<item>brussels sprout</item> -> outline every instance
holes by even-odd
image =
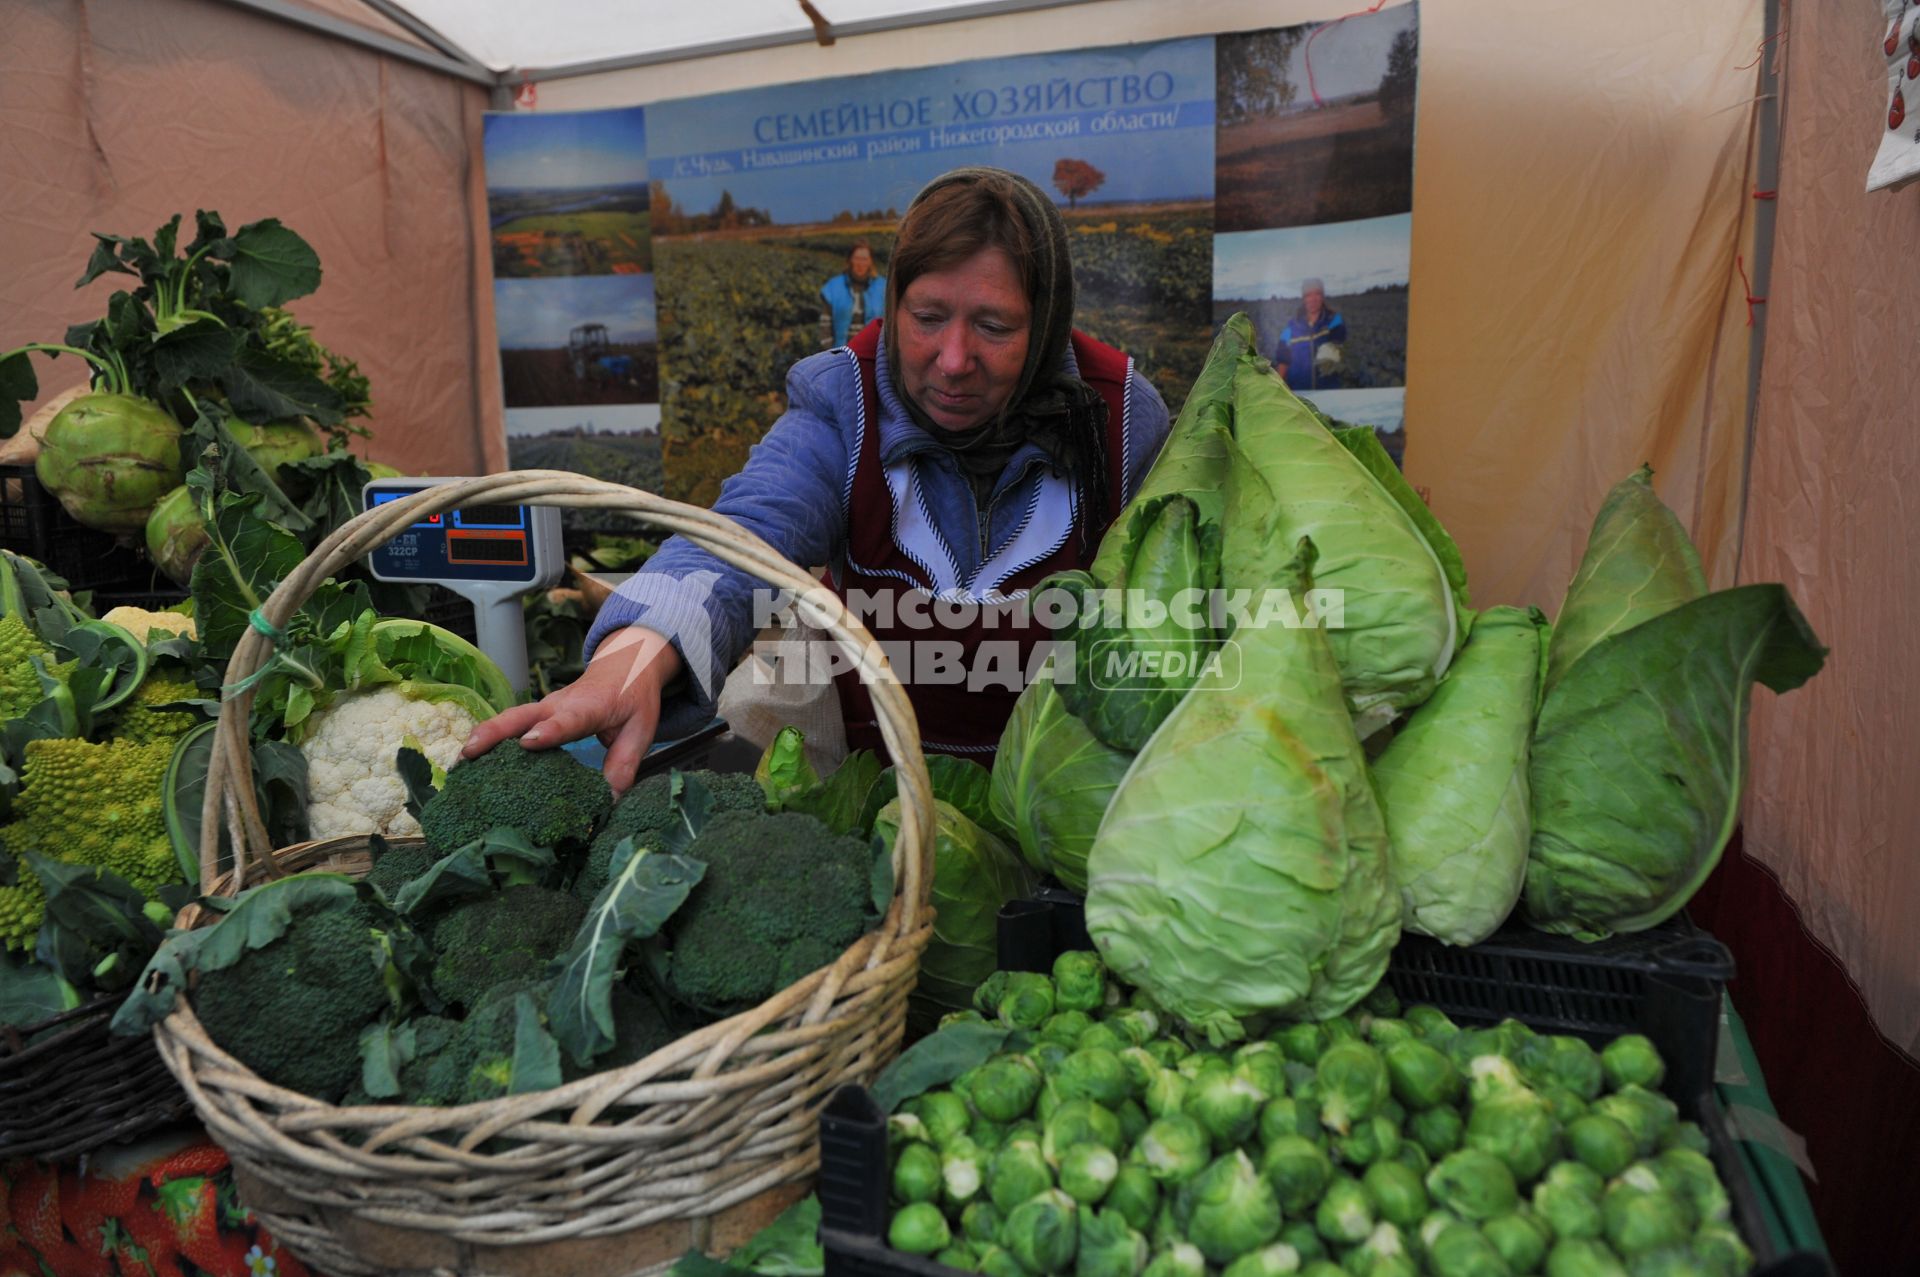
[[[1024,1137],[1012,1137],[995,1153],[989,1165],[987,1187],[990,1199],[1001,1212],[1009,1212],[1016,1206],[1053,1186],[1053,1176],[1038,1140]]]
[[[1278,1243],[1290,1246],[1298,1253],[1303,1263],[1328,1258],[1330,1253],[1325,1242],[1320,1236],[1310,1220],[1303,1218],[1284,1224],[1278,1237]]]
[[[1118,1054],[1106,1050],[1082,1048],[1068,1055],[1053,1080],[1062,1098],[1088,1098],[1109,1107],[1116,1106],[1133,1094],[1126,1066]]]
[[[1297,1134],[1284,1134],[1269,1143],[1262,1154],[1260,1168],[1269,1181],[1284,1212],[1289,1215],[1298,1215],[1309,1209],[1322,1195],[1333,1178],[1335,1168],[1327,1153],[1315,1143]]]
[[[1547,1228],[1530,1215],[1516,1212],[1500,1215],[1481,1224],[1481,1230],[1514,1274],[1535,1273],[1544,1263],[1552,1238]]]
[[[1297,1249],[1283,1242],[1276,1243],[1244,1254],[1227,1265],[1221,1277],[1291,1277],[1300,1271],[1302,1259]]]
[[[1165,1068],[1173,1068],[1190,1053],[1185,1044],[1174,1038],[1156,1038],[1144,1044],[1144,1048]]]
[[[990,975],[976,987],[971,1000],[973,1009],[990,1019],[997,1016],[1000,1001],[1005,995],[1012,973],[999,969]]]
[[[1601,1056],[1583,1040],[1567,1035],[1553,1035],[1536,1038],[1526,1044],[1517,1060],[1526,1079],[1537,1088],[1551,1084],[1565,1087],[1585,1101],[1591,1101],[1600,1095],[1604,1081]]]
[[[1361,1000],[1361,1008],[1375,1016],[1396,1017],[1402,1014],[1402,1003],[1391,986],[1382,981]]]
[[[990,1200],[980,1198],[969,1203],[962,1212],[960,1218],[960,1230],[963,1237],[979,1246],[996,1242],[1004,1220],[1004,1212]]]
[[[1680,1121],[1663,1136],[1662,1149],[1679,1148],[1687,1148],[1704,1156],[1711,1155],[1711,1146],[1702,1128],[1696,1123],[1689,1121]]]
[[[1008,976],[994,1011],[1000,1022],[1013,1028],[1037,1029],[1056,1011],[1056,995],[1053,983],[1046,975],[1030,972],[1011,972]]]
[[[1421,1177],[1423,1184],[1426,1173],[1431,1169],[1432,1159],[1420,1145],[1410,1140],[1402,1141],[1390,1160],[1410,1167]]]
[[[1074,1145],[1084,1143],[1095,1143],[1117,1153],[1124,1148],[1120,1121],[1114,1112],[1095,1101],[1083,1098],[1064,1100],[1045,1123],[1042,1140],[1042,1151],[1049,1163],[1057,1166],[1064,1151]]]
[[[1005,1141],[1013,1124],[992,1122],[976,1116],[967,1129],[967,1135],[981,1151],[989,1155],[997,1151]]]
[[[904,1109],[919,1118],[923,1125],[927,1139],[942,1148],[957,1136],[967,1133],[972,1118],[966,1100],[955,1092],[945,1089],[926,1092],[909,1101]]]
[[[1056,992],[1056,1002],[1060,1009],[1094,1012],[1106,1004],[1107,978],[1105,965],[1096,953],[1082,949],[1060,953],[1053,966],[1052,979]]]
[[[1336,1245],[1352,1245],[1364,1240],[1375,1226],[1373,1202],[1359,1181],[1344,1173],[1336,1176],[1330,1183],[1314,1212],[1315,1228],[1325,1240]]]
[[[1159,1250],[1149,1262],[1145,1270],[1144,1277],[1206,1277],[1206,1258],[1197,1247],[1185,1242],[1178,1242]]]
[[[1295,1098],[1312,1100],[1318,1106],[1318,1087],[1315,1066],[1288,1060],[1286,1066],[1288,1093]]]
[[[1440,1232],[1446,1228],[1467,1223],[1459,1217],[1446,1209],[1435,1208],[1429,1211],[1421,1220],[1416,1230],[1416,1237],[1421,1247],[1430,1249]]]
[[[1429,1204],[1427,1194],[1420,1175],[1411,1168],[1395,1161],[1383,1161],[1368,1167],[1361,1181],[1381,1218],[1404,1229],[1413,1229],[1427,1213]]]
[[[1091,1016],[1080,1010],[1058,1011],[1046,1019],[1039,1029],[1042,1040],[1059,1043],[1070,1050],[1076,1047],[1079,1038],[1094,1022]]]
[[[1598,1197],[1570,1184],[1548,1181],[1536,1185],[1532,1194],[1532,1207],[1537,1218],[1546,1225],[1557,1240],[1583,1240],[1599,1238],[1604,1234],[1604,1222]]]
[[[1589,1110],[1588,1103],[1572,1090],[1560,1085],[1550,1083],[1535,1089],[1537,1094],[1547,1103],[1557,1121],[1564,1126],[1587,1114]]]
[[[1196,1081],[1203,1073],[1230,1071],[1230,1063],[1221,1055],[1213,1051],[1196,1050],[1183,1057],[1176,1066],[1183,1076]]]
[[[1100,1201],[1111,1187],[1119,1171],[1119,1159],[1115,1152],[1099,1144],[1081,1143],[1067,1148],[1060,1154],[1058,1180],[1059,1188],[1081,1204],[1090,1205]]]
[[[1454,1062],[1422,1041],[1410,1037],[1389,1045],[1379,1055],[1386,1064],[1386,1075],[1396,1098],[1412,1110],[1424,1110],[1438,1104],[1452,1104],[1466,1087]]]
[[[1144,1231],[1150,1228],[1161,1198],[1159,1183],[1145,1166],[1135,1163],[1127,1163],[1120,1166],[1104,1200],[1105,1209],[1119,1212],[1136,1229]]]
[[[1229,1071],[1208,1070],[1195,1080],[1183,1109],[1185,1113],[1200,1122],[1217,1145],[1224,1147],[1247,1142],[1256,1131],[1261,1108],[1268,1100],[1268,1094],[1248,1080]]]
[[[1120,1052],[1118,1057],[1127,1075],[1130,1095],[1135,1098],[1142,1098],[1155,1078],[1165,1070],[1149,1052],[1138,1046],[1131,1046]]]
[[[1576,1161],[1567,1160],[1553,1164],[1543,1178],[1544,1182],[1575,1189],[1591,1198],[1597,1202],[1605,1188],[1605,1181],[1590,1168]]]
[[[1310,1261],[1301,1271],[1300,1277],[1348,1277],[1347,1272],[1331,1260],[1322,1258]]]
[[[902,1111],[888,1117],[888,1133],[889,1145],[896,1150],[910,1143],[931,1143],[931,1135],[926,1125],[916,1112]]]
[[[1028,1277],[1025,1270],[1011,1253],[998,1244],[983,1244],[978,1248],[976,1270],[986,1277]]]
[[[1283,1052],[1273,1042],[1255,1041],[1243,1045],[1232,1054],[1231,1061],[1235,1075],[1257,1087],[1269,1097],[1285,1094],[1288,1087],[1285,1069],[1287,1061]]]
[[[1123,1149],[1134,1145],[1145,1131],[1152,1119],[1138,1101],[1131,1099],[1126,1099],[1114,1111],[1120,1123]]]
[[[1002,1230],[1002,1243],[1029,1274],[1064,1272],[1073,1262],[1078,1242],[1078,1208],[1073,1199],[1056,1189],[1038,1194],[1014,1207],[1008,1214]]]
[[[1399,1228],[1390,1222],[1382,1222],[1377,1224],[1360,1245],[1343,1258],[1344,1266],[1358,1277],[1418,1277],[1418,1268],[1408,1241]]]
[[[1098,1049],[1116,1054],[1133,1044],[1110,1024],[1096,1021],[1082,1033],[1076,1045],[1077,1049]]]
[[[1665,1075],[1665,1063],[1651,1040],[1641,1034],[1629,1034],[1613,1039],[1600,1053],[1600,1062],[1608,1087],[1616,1091],[1630,1084],[1651,1089],[1659,1086]]]
[[[938,1198],[943,1183],[940,1153],[928,1143],[908,1143],[895,1157],[890,1188],[894,1201],[902,1203],[934,1202]]]
[[[1333,1149],[1339,1160],[1353,1167],[1365,1167],[1393,1157],[1402,1142],[1399,1128],[1384,1113],[1376,1115],[1356,1123],[1347,1135],[1333,1139]]]
[[[1462,1070],[1469,1070],[1472,1060],[1483,1057],[1503,1057],[1508,1045],[1506,1038],[1497,1030],[1492,1028],[1463,1029],[1449,1045],[1448,1054]]]
[[[1464,1138],[1464,1122],[1457,1110],[1442,1106],[1414,1113],[1408,1121],[1407,1134],[1433,1158],[1440,1158],[1460,1147]]]
[[[968,1095],[974,1109],[989,1121],[1010,1122],[1026,1115],[1034,1105],[1045,1080],[1039,1066],[1022,1055],[1003,1055],[989,1061],[974,1071]]]
[[[1132,1046],[1144,1046],[1155,1039],[1161,1030],[1162,1024],[1160,1016],[1152,1010],[1128,1007],[1114,1012],[1103,1021]]]
[[[1414,1029],[1405,1020],[1392,1017],[1376,1017],[1368,1024],[1366,1036],[1375,1045],[1383,1049],[1394,1042],[1411,1039],[1416,1036]]]
[[[1264,1145],[1270,1145],[1282,1135],[1300,1136],[1316,1141],[1324,1138],[1316,1108],[1289,1097],[1280,1097],[1268,1101],[1261,1109],[1258,1125],[1259,1140]]]
[[[1530,1090],[1511,1059],[1500,1054],[1482,1054],[1474,1057],[1468,1064],[1469,1094],[1472,1102],[1476,1104],[1510,1091]]]
[[[1403,1013],[1403,1017],[1416,1033],[1424,1037],[1429,1037],[1437,1033],[1453,1034],[1459,1031],[1458,1027],[1443,1011],[1431,1005],[1421,1004],[1407,1008]]]
[[[1358,1027],[1350,1016],[1344,1014],[1321,1022],[1327,1036],[1327,1042],[1329,1046],[1340,1042],[1361,1040],[1362,1036]]]
[[[1630,1258],[1643,1252],[1684,1243],[1691,1235],[1693,1224],[1690,1205],[1681,1198],[1661,1189],[1650,1175],[1636,1182],[1624,1177],[1607,1188],[1602,1200],[1602,1213],[1606,1239],[1614,1250],[1623,1257]]]
[[[1148,1235],[1150,1248],[1157,1253],[1171,1246],[1185,1243],[1185,1238],[1175,1214],[1173,1193],[1163,1192],[1162,1200]]]
[[[935,1263],[964,1271],[978,1271],[978,1254],[974,1247],[961,1240],[955,1242],[934,1256]]]
[[[1545,1270],[1546,1277],[1629,1277],[1628,1271],[1608,1246],[1601,1240],[1574,1238],[1557,1241],[1548,1255]]]
[[[1376,1116],[1386,1117],[1396,1128],[1403,1126],[1408,1115],[1408,1109],[1396,1099],[1390,1095],[1382,1103]]]
[[[950,1214],[959,1212],[981,1192],[991,1157],[969,1137],[961,1135],[947,1145],[943,1152],[941,1164],[943,1200]]]
[[[1380,1054],[1370,1046],[1360,1041],[1342,1041],[1329,1046],[1322,1054],[1315,1068],[1322,1123],[1341,1135],[1347,1134],[1354,1124],[1374,1114],[1389,1093],[1388,1073]]]
[[[1730,1217],[1730,1200],[1710,1160],[1702,1154],[1684,1147],[1673,1147],[1662,1151],[1654,1161],[1655,1168],[1667,1173],[1667,1177],[1678,1183],[1681,1192],[1693,1206],[1695,1216],[1701,1223],[1723,1221]]]
[[[1315,1065],[1328,1045],[1327,1031],[1317,1022],[1304,1022],[1291,1025],[1276,1035],[1273,1039],[1289,1060],[1309,1065]]]
[[[1466,1129],[1466,1146],[1497,1156],[1507,1163],[1518,1182],[1534,1180],[1559,1154],[1559,1131],[1551,1107],[1534,1092],[1524,1087],[1506,1090],[1474,1104]]]
[[[1645,1157],[1657,1150],[1665,1137],[1677,1124],[1677,1106],[1663,1096],[1630,1082],[1614,1093],[1600,1098],[1591,1107],[1592,1111],[1614,1118],[1633,1133],[1638,1154]]]
[[[1211,1145],[1206,1129],[1196,1120],[1184,1114],[1170,1114],[1152,1122],[1134,1147],[1133,1156],[1158,1180],[1164,1183],[1180,1184],[1194,1177],[1206,1167],[1211,1156]]]
[[[929,1201],[915,1201],[901,1208],[890,1220],[888,1235],[889,1245],[894,1249],[913,1254],[930,1255],[946,1248],[952,1240],[950,1228],[940,1209]]]
[[[1490,1240],[1477,1228],[1452,1217],[1443,1217],[1422,1225],[1421,1234],[1430,1271],[1437,1277],[1512,1277],[1513,1271]]]
[[[1050,1077],[1058,1072],[1064,1061],[1074,1048],[1068,1045],[1049,1041],[1043,1041],[1034,1044],[1026,1053],[1045,1076]]]
[[[1743,1277],[1753,1266],[1754,1258],[1750,1250],[1735,1230],[1728,1223],[1710,1222],[1699,1227],[1692,1242],[1692,1252],[1704,1269],[1714,1277]]]
[[[1164,1067],[1149,1082],[1143,1096],[1144,1106],[1151,1116],[1158,1118],[1182,1112],[1192,1087],[1192,1080],[1173,1067]]]
[[[1084,1210],[1081,1215],[1074,1277],[1138,1277],[1149,1261],[1149,1246],[1145,1237],[1131,1225],[1123,1215],[1111,1210]]]
[[[1428,1192],[1437,1203],[1468,1220],[1479,1221],[1512,1211],[1518,1202],[1518,1192],[1513,1175],[1507,1163],[1494,1155],[1474,1148],[1464,1148],[1451,1153],[1438,1162],[1428,1174],[1426,1184]]]
[[[1644,1252],[1632,1257],[1629,1262],[1630,1277],[1712,1277],[1696,1258],[1691,1245],[1677,1245]]]
[[[1636,1142],[1633,1133],[1616,1119],[1600,1113],[1590,1113],[1576,1119],[1567,1126],[1565,1134],[1569,1154],[1605,1178],[1618,1175],[1634,1161]]]
[[[1204,1171],[1181,1185],[1175,1199],[1175,1213],[1188,1238],[1212,1263],[1223,1264],[1275,1240],[1282,1222],[1281,1209],[1272,1188],[1243,1151],[1235,1150],[1214,1160]]]

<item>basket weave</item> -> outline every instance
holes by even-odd
[[[622,486],[555,471],[523,471],[438,486],[367,511],[336,530],[284,581],[262,608],[265,620],[281,628],[321,582],[416,521],[467,504],[539,504],[628,511],[795,595],[809,621],[826,629],[857,662],[899,773],[902,825],[895,849],[896,894],[883,921],[838,959],[756,1008],[687,1035],[640,1062],[548,1090],[453,1108],[330,1105],[267,1083],[211,1041],[185,998],[155,1032],[159,1050],[214,1139],[229,1151],[247,1200],[274,1235],[331,1277],[442,1273],[617,1277],[673,1257],[646,1240],[659,1225],[727,1219],[732,1208],[811,1175],[817,1164],[816,1115],[837,1085],[871,1079],[898,1050],[919,956],[930,937],[931,793],[912,710],[877,643],[828,591],[753,535],[722,516]],[[250,876],[325,868],[361,874],[367,867],[364,838],[334,839],[271,852],[253,796],[246,738],[251,695],[227,701],[216,729],[203,811],[202,879],[215,894],[237,894]],[[229,684],[244,679],[271,655],[269,640],[249,630],[228,667]],[[238,853],[230,875],[213,872],[222,824]]]
[[[189,1102],[162,1062],[151,1038],[115,1037],[108,1032],[109,1022],[123,997],[116,994],[32,1025],[0,1031],[0,1161],[31,1155],[50,1161],[65,1161],[108,1144],[129,1140],[151,1129],[180,1120],[190,1112]]]

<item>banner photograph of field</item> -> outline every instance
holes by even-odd
[[[1327,23],[1220,36],[1216,39],[1218,127],[1216,141],[1215,227],[1219,233],[1374,218],[1412,210],[1415,91],[1418,63],[1418,7],[1408,3]]]
[[[657,271],[666,495],[704,505],[785,408],[784,377],[790,365],[833,344],[834,307],[862,282],[847,275],[853,247],[864,244],[876,273],[884,278],[899,217],[925,182],[957,166],[987,163],[1022,173],[1054,196],[1068,222],[1078,290],[1077,327],[1126,350],[1174,407],[1200,367],[1209,342],[1213,174],[1213,40],[1205,37],[1118,48],[980,61],[654,104],[649,107],[651,223]]]
[[[505,405],[508,410],[586,405],[647,404],[658,402],[658,387],[653,277],[643,275],[495,281],[496,322],[501,350]]]
[[[646,170],[647,150],[644,107],[548,114],[488,113],[484,121],[484,148],[494,275],[498,279],[590,275],[640,275],[652,271]]]

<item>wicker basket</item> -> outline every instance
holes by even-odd
[[[628,511],[801,598],[801,608],[859,662],[898,772],[904,818],[896,849],[896,894],[885,919],[837,960],[749,1011],[689,1034],[641,1062],[540,1092],[454,1108],[338,1107],[268,1084],[209,1040],[186,999],[155,1032],[160,1053],[235,1166],[244,1197],[274,1235],[331,1277],[440,1273],[610,1277],[657,1268],[691,1244],[726,1250],[816,1169],[816,1114],[837,1085],[870,1079],[897,1052],[920,953],[930,937],[931,794],[912,710],[873,638],[819,583],[725,517],[625,487],[561,472],[524,471],[439,486],[368,511],[343,525],[282,583],[262,609],[266,621],[281,627],[321,581],[416,521],[469,503],[536,504]],[[364,841],[340,838],[269,853],[251,785],[246,737],[251,696],[228,701],[215,732],[204,809],[203,879],[215,894],[235,894],[251,876],[320,868],[365,872]],[[244,679],[271,655],[268,640],[250,631],[232,657],[228,681]],[[222,824],[238,854],[232,874],[217,878],[212,869]]]
[[[167,1071],[150,1038],[115,1037],[108,1032],[109,1021],[123,998],[116,994],[23,1028],[7,1027],[0,1035],[0,1161],[30,1155],[50,1161],[65,1161],[108,1144],[129,1140],[154,1128],[183,1119],[191,1110],[186,1096]]]

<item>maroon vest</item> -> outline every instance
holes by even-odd
[[[838,579],[830,572],[826,582],[845,600],[851,590],[895,593],[894,617],[866,617],[874,637],[888,647],[943,641],[960,645],[959,667],[970,670],[983,642],[1010,644],[1018,651],[1018,670],[1027,671],[1036,647],[1051,635],[1040,625],[988,624],[978,619],[960,626],[933,621],[931,628],[902,625],[899,601],[911,593],[930,596],[936,587],[924,568],[896,543],[894,497],[880,459],[880,409],[875,371],[881,324],[875,320],[848,343],[859,364],[865,418],[850,492],[847,551]],[[1019,693],[1002,685],[969,690],[966,682],[928,681],[895,659],[894,665],[916,713],[925,753],[956,753],[989,766]],[[1080,376],[1107,404],[1108,509],[1116,516],[1125,504],[1126,391],[1132,363],[1126,355],[1075,330],[1070,339]],[[1052,553],[1013,572],[997,586],[1002,595],[1028,589],[1055,572],[1087,567],[1105,528],[1083,539],[1077,512],[1074,524]],[[856,672],[842,672],[836,679],[849,749],[867,748],[887,757],[870,698]],[[912,648],[916,660],[926,647]]]

